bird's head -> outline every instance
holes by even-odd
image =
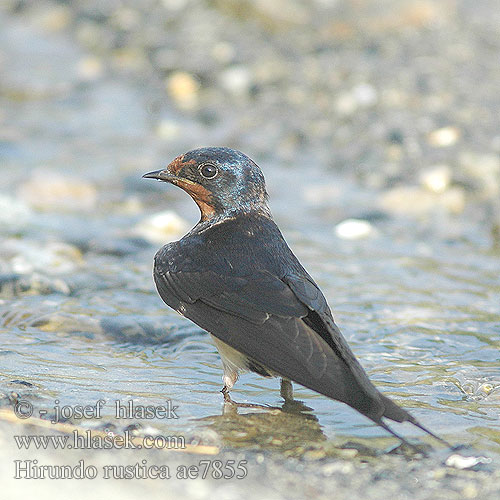
[[[201,211],[201,217],[203,221],[254,211],[269,214],[264,176],[257,164],[244,154],[238,151],[227,148],[217,147],[210,147],[190,151],[176,158],[164,169],[144,174],[143,177],[156,179],[171,183],[182,188],[194,199]]]

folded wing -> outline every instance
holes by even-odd
[[[348,404],[376,422],[380,422],[382,415],[398,421],[410,420],[411,416],[379,392],[370,381],[335,324],[323,294],[309,276],[288,275],[281,278],[265,270],[255,271],[246,277],[232,274],[230,269],[197,271],[185,270],[169,271],[159,254],[156,260],[154,276],[158,291],[164,302],[224,342],[275,372],[315,391]]]

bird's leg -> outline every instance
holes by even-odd
[[[230,403],[234,404],[230,396],[228,387],[225,384],[224,386],[220,392],[223,394],[225,403]]]
[[[280,393],[281,397],[285,400],[285,402],[293,401],[293,387],[291,381],[285,378],[281,378],[280,389]]]

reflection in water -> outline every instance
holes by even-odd
[[[246,449],[279,451],[290,456],[302,456],[306,451],[314,449],[318,443],[323,443],[327,438],[323,432],[316,416],[310,413],[310,409],[300,401],[290,401],[283,404],[280,408],[256,410],[251,411],[233,404],[224,404],[222,414],[202,418],[197,420],[217,432],[225,445],[237,448],[242,446]]]

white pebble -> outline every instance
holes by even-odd
[[[234,66],[223,71],[220,77],[220,83],[224,89],[235,95],[243,95],[248,93],[251,83],[251,78],[249,70],[243,66]]]
[[[374,105],[377,101],[378,97],[376,89],[372,86],[368,84],[359,84],[352,89],[352,93],[355,99],[359,105],[364,106],[369,106]]]
[[[451,170],[449,166],[445,165],[437,165],[435,166],[423,171],[420,177],[421,184],[430,191],[436,193],[441,193],[445,191],[449,186],[451,181]]]
[[[359,219],[346,219],[338,224],[335,228],[335,232],[338,237],[342,239],[352,240],[367,237],[371,235],[375,232],[374,228],[368,221]]]
[[[467,469],[473,467],[478,464],[486,463],[490,463],[491,459],[481,456],[477,457],[473,456],[466,457],[458,454],[451,454],[447,459],[445,463],[447,466],[452,467],[458,469]]]
[[[180,217],[175,212],[169,211],[165,211],[153,215],[139,223],[134,230],[135,233],[154,243],[165,243],[173,240],[183,235],[188,230],[188,225],[186,221]]]
[[[429,134],[429,141],[431,145],[439,147],[447,147],[455,144],[461,135],[460,131],[457,127],[449,126],[435,130]]]

